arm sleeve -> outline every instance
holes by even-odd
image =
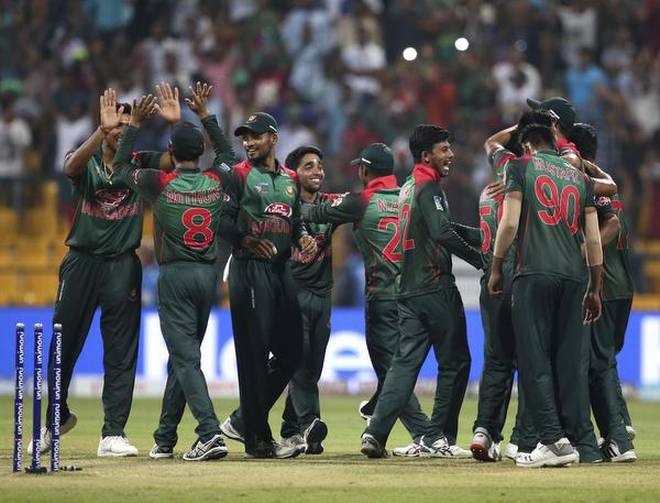
[[[512,152],[504,147],[500,147],[495,149],[489,154],[488,159],[490,165],[493,173],[498,176],[501,176],[503,173],[507,162],[515,158],[517,156]]]
[[[595,207],[594,184],[593,180],[585,174],[586,193],[585,198],[585,205],[584,203],[585,208],[590,207]]]
[[[215,157],[213,162],[212,169],[217,172],[221,179],[231,171],[231,167],[235,164],[236,160],[234,151],[229,141],[228,141],[219,125],[215,115],[209,115],[201,121],[208,135],[215,153]]]
[[[231,191],[225,191],[225,195],[224,202],[222,206],[221,214],[219,219],[218,230],[219,237],[231,244],[234,248],[238,248],[243,238],[247,233],[241,231],[237,224],[237,218],[239,207],[235,194]]]
[[[526,163],[520,159],[515,159],[508,163],[506,171],[506,181],[505,192],[524,192],[525,182],[525,173]]]
[[[456,233],[471,246],[476,247],[481,247],[481,229],[464,225],[456,222],[452,222],[452,226]]]
[[[417,200],[431,237],[434,241],[439,243],[452,253],[479,269],[483,267],[482,257],[479,251],[469,245],[459,234],[455,229],[447,214],[447,210],[443,203],[443,198],[441,188],[436,184],[428,183],[420,190]]]
[[[140,168],[156,169],[160,169],[160,162],[163,152],[149,151],[141,151],[132,155],[134,159],[139,155]]]
[[[326,201],[320,204],[311,204],[303,203],[301,206],[301,215],[303,220],[315,223],[330,223],[338,225],[344,223],[351,222],[355,222],[361,219],[364,213],[365,207],[361,194],[356,194],[352,193],[346,196],[341,196],[330,201]]]
[[[114,176],[118,180],[123,182],[144,197],[147,201],[152,202],[156,199],[162,190],[163,186],[161,170],[155,169],[143,168],[139,153],[135,155],[131,154],[139,129],[131,126],[128,126],[118,150],[113,161],[114,170]]]

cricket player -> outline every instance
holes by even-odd
[[[602,451],[605,459],[614,462],[634,462],[637,458],[632,446],[627,451],[623,451],[634,438],[635,433],[625,400],[622,394],[617,368],[616,356],[622,349],[631,306],[634,289],[628,257],[628,229],[622,206],[618,196],[609,197],[603,196],[596,198],[596,208],[598,216],[604,257],[603,304],[601,318],[591,326],[590,391],[590,397],[594,417],[604,441]],[[588,161],[594,161],[597,149],[597,136],[595,128],[589,124],[577,123],[572,129],[570,139],[576,146],[583,158]]]
[[[215,117],[207,111],[207,100],[212,88],[198,82],[187,103],[202,121],[216,152],[212,170],[200,171],[198,161],[204,150],[204,134],[191,123],[181,123],[173,129],[169,146],[176,169],[167,173],[154,169],[142,168],[131,153],[141,125],[157,105],[147,97],[141,98],[133,108],[129,125],[115,159],[118,179],[143,196],[153,206],[155,253],[159,264],[158,307],[162,333],[169,352],[168,375],[159,427],[154,434],[155,444],[150,453],[151,458],[171,458],[177,441],[177,428],[187,403],[198,424],[196,431],[198,438],[190,450],[183,455],[184,461],[200,461],[223,458],[227,452],[200,365],[200,349],[216,294],[217,278],[215,265],[216,251],[216,230],[224,195],[220,178],[234,159],[233,151],[222,133]]]
[[[455,445],[458,428],[458,419],[468,379],[471,361],[467,341],[465,316],[461,298],[452,273],[451,254],[456,254],[478,269],[482,267],[481,253],[467,243],[463,236],[471,234],[470,240],[479,243],[480,229],[459,229],[452,223],[446,195],[439,183],[449,174],[453,157],[448,130],[432,125],[418,125],[409,139],[410,148],[415,164],[412,174],[401,188],[398,207],[400,230],[401,274],[398,295],[400,334],[399,346],[387,375],[371,421],[362,436],[361,453],[374,458],[386,456],[385,445],[396,419],[409,401],[420,369],[432,345],[439,368],[432,418],[419,442],[425,456],[449,458],[471,457],[471,453]]]
[[[291,271],[290,255],[292,246],[298,247],[303,255],[315,255],[317,242],[306,230],[299,218],[299,190],[296,174],[279,163],[275,156],[278,133],[276,120],[267,113],[259,112],[249,116],[233,133],[241,137],[248,159],[232,167],[230,183],[224,187],[231,199],[221,225],[221,232],[233,245],[232,260],[229,273],[229,287],[233,332],[237,359],[241,407],[222,423],[222,430],[226,436],[244,442],[246,456],[258,458],[288,458],[298,456],[304,449],[300,446],[283,445],[274,441],[268,422],[268,413],[299,367],[302,355],[303,325],[297,297],[298,289]]]
[[[301,364],[289,383],[281,430],[281,444],[300,445],[304,446],[306,454],[321,454],[323,450],[322,442],[328,434],[327,426],[321,419],[318,384],[322,371],[325,354],[330,334],[331,292],[333,282],[331,237],[336,226],[328,223],[306,223],[307,230],[316,242],[316,254],[304,255],[296,246],[292,249],[291,270],[298,288],[298,297],[303,323],[303,354]],[[285,165],[296,172],[300,185],[300,200],[308,204],[315,205],[336,200],[337,195],[320,192],[325,176],[322,151],[314,145],[304,145],[291,151],[285,161]]]
[[[77,203],[72,225],[66,243],[69,249],[60,266],[59,284],[52,322],[62,324],[62,359],[61,434],[69,431],[76,425],[77,417],[67,406],[68,390],[77,359],[83,348],[96,308],[101,307],[100,325],[103,345],[104,381],[102,395],[104,420],[97,452],[97,456],[135,456],[139,451],[128,441],[124,430],[131,408],[136,368],[140,322],[142,268],[135,251],[141,242],[144,204],[142,197],[127,184],[116,179],[113,160],[130,118],[131,105],[118,103],[114,89],[106,89],[100,99],[100,125],[84,143],[65,157],[64,172],[72,182]],[[171,125],[180,121],[180,104],[171,91],[168,95],[163,85],[157,87],[161,102],[159,113]],[[165,169],[171,165],[169,153],[141,152],[136,161],[142,167]],[[47,452],[51,446],[50,423],[50,396],[46,424],[41,431],[40,451]],[[51,380],[54,363],[49,359],[48,375]],[[28,453],[33,450],[30,442]]]
[[[479,390],[478,414],[473,427],[474,436],[470,448],[475,459],[482,461],[500,461],[502,456],[500,445],[513,383],[513,377],[517,367],[515,351],[515,340],[511,312],[511,287],[515,257],[515,245],[511,247],[505,258],[503,266],[504,284],[503,295],[492,299],[489,294],[487,284],[497,227],[502,214],[503,192],[497,190],[503,188],[504,175],[508,163],[517,156],[505,147],[511,140],[516,130],[514,126],[495,133],[485,142],[484,147],[496,181],[486,186],[480,195],[479,208],[482,243],[481,248],[485,266],[481,280],[480,309],[485,338],[484,345],[484,363]],[[520,393],[516,422],[507,451],[507,456],[515,459],[520,441],[520,422],[524,399]],[[536,445],[533,436],[531,449]]]
[[[560,466],[578,461],[578,456],[587,462],[598,459],[598,455],[589,416],[587,375],[581,363],[588,338],[582,324],[596,321],[601,315],[600,293],[602,266],[602,252],[591,183],[585,175],[561,158],[557,152],[552,128],[545,123],[529,123],[518,131],[525,154],[522,158],[510,160],[506,175],[506,192],[502,216],[496,238],[488,286],[491,295],[501,295],[503,291],[503,266],[505,257],[516,235],[518,240],[516,266],[512,289],[512,316],[516,340],[521,387],[541,443],[530,453],[518,453],[516,465],[522,467]],[[585,233],[589,279],[586,295],[584,291],[585,266],[581,250],[582,232]]]
[[[363,185],[363,190],[320,205],[302,204],[301,215],[306,222],[339,224],[353,222],[353,234],[364,261],[365,268],[366,300],[365,316],[367,348],[378,380],[377,389],[370,400],[361,404],[360,414],[368,419],[376,405],[389,367],[398,347],[400,334],[398,309],[395,295],[400,269],[401,254],[400,250],[401,236],[398,218],[399,188],[393,173],[393,157],[390,148],[381,143],[375,143],[366,147],[352,163],[358,170],[358,175]],[[424,413],[415,395],[412,392],[399,417],[414,441],[409,446],[393,449],[394,456],[418,457],[422,451],[419,442],[428,426],[428,417]]]

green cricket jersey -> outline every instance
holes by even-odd
[[[327,294],[332,288],[333,283],[332,266],[332,253],[331,238],[336,226],[328,223],[307,223],[306,227],[308,232],[316,241],[317,251],[315,255],[303,255],[297,246],[292,248],[291,261],[292,274],[299,285],[318,294]],[[338,196],[330,193],[318,193],[314,204],[319,205],[336,200]]]
[[[478,246],[480,239],[480,230],[455,225],[452,221],[446,196],[440,185],[441,177],[433,168],[416,163],[411,174],[401,188],[399,200],[399,219],[401,230],[401,242],[400,246],[402,259],[399,297],[402,298],[429,293],[441,288],[455,286],[455,281],[452,272],[452,263],[451,254],[455,254],[478,269],[483,267],[481,255],[468,241]]]
[[[621,202],[617,195],[610,197],[601,196],[596,199],[595,203],[600,223],[612,214],[618,217],[620,224],[620,230],[618,236],[604,247],[604,269],[605,275],[603,289],[603,300],[627,299],[632,297],[634,289],[628,256],[629,244],[628,228]]]
[[[233,160],[233,153],[229,144],[224,138],[214,116],[209,116],[202,121],[216,152],[213,168],[203,172],[199,168],[187,169],[176,169],[170,172],[140,168],[130,156],[131,150],[140,129],[128,126],[116,158],[118,178],[144,196],[146,200],[152,204],[154,216],[154,240],[156,257],[159,264],[179,261],[213,263],[216,257],[217,242],[216,238],[221,208],[226,200],[221,179],[228,171],[226,162]]]
[[[366,290],[367,300],[394,300],[399,276],[401,254],[399,249],[401,236],[398,221],[398,206],[399,188],[393,174],[372,179],[364,188],[362,192],[349,194],[320,205],[302,204],[301,217],[308,222],[327,222],[338,225],[344,223],[352,222],[354,235],[359,250],[362,254],[365,268]]]
[[[485,271],[489,270],[491,265],[497,228],[502,216],[504,195],[491,197],[487,194],[491,185],[489,184],[482,191],[480,195],[479,206],[481,237],[481,250],[484,263]],[[489,161],[494,174],[498,180],[503,180],[507,165],[510,161],[516,157],[514,153],[504,148],[498,148],[489,157]],[[512,277],[516,246],[514,241],[506,256],[503,267],[506,276]]]
[[[270,240],[277,249],[277,254],[269,261],[281,263],[290,258],[292,246],[297,247],[299,238],[308,231],[300,222],[299,207],[299,191],[296,173],[278,163],[277,168],[273,173],[264,166],[252,164],[248,159],[235,165],[223,180],[223,185],[229,197],[228,203],[221,224],[221,233],[233,246],[234,258],[263,260],[252,255],[250,251],[241,247],[241,239],[247,235]]]
[[[587,270],[585,260],[581,252],[585,218],[585,207],[594,206],[593,189],[588,177],[565,161],[553,149],[509,161],[506,174],[506,192],[522,192],[523,201],[518,234],[518,244],[516,264],[516,276],[530,274],[543,274],[554,275],[581,281],[585,279]]]
[[[90,159],[80,175],[71,179],[74,186],[75,195],[77,200],[74,218],[66,243],[69,247],[86,253],[108,257],[116,257],[139,247],[141,241],[144,203],[141,196],[114,176],[103,162],[100,148]],[[161,152],[142,152],[135,156],[140,165],[146,167],[159,167]]]

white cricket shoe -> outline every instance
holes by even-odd
[[[577,462],[578,458],[573,447],[567,438],[563,437],[554,443],[547,445],[539,443],[535,449],[530,453],[521,453],[516,456],[516,466],[524,468],[537,468],[547,466],[563,466],[568,464]]]
[[[43,454],[50,451],[52,440],[50,429],[44,426],[40,431],[40,453]],[[60,425],[60,435],[66,434],[76,426],[77,422],[77,416],[71,410],[69,416],[65,422]],[[33,447],[33,441],[29,442],[27,451],[29,455],[32,455]]]
[[[109,436],[101,438],[99,444],[97,452],[97,457],[121,457],[138,456],[138,450],[135,446],[131,445],[127,438],[123,436]]]
[[[631,449],[622,453],[621,454],[620,449],[615,441],[611,440],[602,448],[603,455],[606,461],[616,463],[631,463],[636,461],[637,457],[634,449]]]
[[[473,439],[470,448],[473,458],[479,461],[485,461],[490,462],[502,460],[500,443],[494,443],[488,431],[484,428],[478,427],[475,431]]]
[[[451,459],[468,459],[472,458],[472,452],[455,445],[449,445],[448,441],[446,437],[441,437],[430,445],[426,444],[423,436],[420,441],[420,443],[424,448],[428,450],[428,457],[444,458]]]
[[[505,457],[506,457],[514,461],[516,460],[516,457],[518,453],[518,445],[509,442],[506,449],[505,453]]]
[[[395,448],[392,451],[392,455],[398,457],[429,457],[430,453],[428,449],[424,446],[416,442],[414,442],[407,446]]]
[[[220,426],[220,430],[224,436],[233,440],[243,443],[245,443],[244,435],[235,428],[231,421],[231,416],[228,416],[223,422]]]

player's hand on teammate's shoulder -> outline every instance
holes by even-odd
[[[156,85],[156,89],[158,97],[158,112],[161,117],[170,124],[173,125],[181,121],[181,111],[179,97],[179,90],[177,86],[172,86],[166,82],[162,82]]]
[[[210,115],[208,109],[208,99],[213,89],[213,86],[206,83],[202,83],[198,81],[195,86],[189,86],[190,98],[185,98],[185,101],[188,107],[202,119]]]
[[[111,88],[105,90],[99,99],[100,103],[100,121],[101,129],[106,136],[112,129],[120,126],[122,114],[124,113],[124,107],[122,106],[117,109],[117,100],[116,91]]]
[[[259,238],[249,235],[243,237],[241,243],[241,247],[251,252],[255,257],[268,260],[277,255],[277,249],[273,243],[267,239]]]
[[[133,102],[130,120],[130,125],[136,127],[140,127],[143,121],[155,113],[160,109],[155,97],[151,94],[144,96],[142,96]]]
[[[486,196],[490,199],[496,199],[503,196],[505,192],[505,185],[501,181],[497,181],[489,184],[486,191]]]

